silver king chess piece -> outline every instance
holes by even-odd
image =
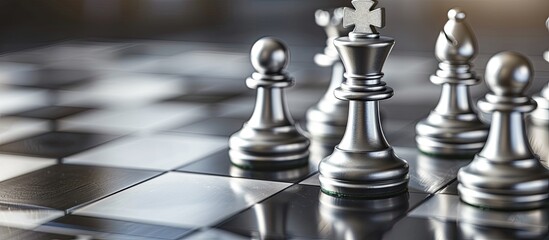
[[[344,68],[333,42],[334,39],[348,34],[350,31],[343,27],[343,8],[338,8],[331,10],[317,10],[315,13],[316,24],[324,28],[328,38],[325,46],[324,53],[316,54],[314,59],[316,64],[323,67],[332,67],[332,74],[330,84],[326,92],[320,101],[309,109],[306,114],[307,120],[306,129],[311,139],[312,149],[318,145],[318,148],[333,148],[341,139],[344,133],[347,121],[348,111],[348,103],[338,99],[334,96],[334,91],[343,81]]]
[[[345,8],[343,22],[344,27],[355,25],[354,29],[348,36],[335,39],[334,43],[345,67],[345,80],[334,92],[338,99],[349,101],[349,111],[348,120],[344,136],[331,155],[320,161],[319,168],[319,178],[322,191],[328,194],[341,197],[376,197],[396,195],[407,190],[407,184],[409,179],[407,162],[398,157],[386,140],[381,125],[379,110],[379,101],[393,97],[393,89],[387,86],[381,79],[383,77],[382,68],[386,59],[394,46],[394,39],[380,35],[375,27],[384,27],[384,9],[374,9],[377,1],[358,0],[351,2],[356,9]]]
[[[297,130],[288,110],[283,89],[294,85],[294,80],[284,71],[289,59],[289,52],[287,46],[277,39],[267,37],[259,40],[252,47],[250,56],[252,64],[256,71],[246,81],[247,86],[257,91],[255,107],[252,115],[248,121],[244,124],[242,129],[231,136],[229,140],[229,154],[232,163],[237,166],[250,169],[263,169],[270,170],[290,168],[308,164],[309,146],[309,140]]]
[[[477,114],[473,109],[469,90],[470,86],[478,84],[480,80],[471,69],[472,67],[471,61],[477,53],[477,43],[473,32],[465,20],[466,16],[460,9],[454,8],[448,12],[448,20],[436,41],[435,54],[440,63],[435,74],[430,77],[431,82],[442,86],[442,91],[438,104],[426,119],[420,121],[416,126],[416,141],[419,150],[425,153],[434,155],[455,157],[460,156],[472,156],[481,150],[486,140],[488,133],[488,126],[481,122]]]
[[[539,94],[533,97],[537,103],[539,107],[529,116],[532,122],[537,125],[545,126],[549,126],[549,82]],[[549,63],[549,49],[544,54],[544,59]],[[549,31],[549,17],[546,22],[546,26]]]
[[[469,165],[460,169],[458,173],[458,189],[461,200],[472,205],[495,209],[524,209],[541,207],[549,203],[549,170],[542,165],[539,158],[532,151],[527,138],[524,115],[536,109],[536,102],[524,94],[533,77],[533,68],[528,59],[522,55],[512,52],[502,52],[492,57],[486,66],[485,80],[491,92],[478,102],[478,106],[481,111],[493,113],[488,139],[484,147]]]

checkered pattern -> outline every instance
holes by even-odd
[[[521,238],[535,239],[547,237],[547,221],[548,209],[519,212],[497,212],[475,208],[461,203],[457,195],[456,173],[471,160],[439,159],[421,154],[414,148],[415,123],[428,114],[438,100],[439,88],[429,83],[428,76],[435,70],[437,62],[428,53],[392,54],[386,63],[384,80],[395,89],[395,97],[382,103],[382,118],[386,136],[398,155],[410,163],[409,193],[389,199],[359,200],[332,198],[320,192],[315,158],[308,167],[275,172],[254,172],[231,166],[228,154],[228,138],[250,116],[254,103],[254,91],[245,87],[244,79],[252,72],[246,47],[210,44],[140,41],[123,43],[101,42],[67,42],[43,48],[7,54],[0,57],[0,143],[0,235],[0,239],[339,239],[432,239]],[[320,49],[298,48],[299,55],[292,60],[289,71],[297,80],[296,86],[286,91],[292,117],[303,124],[305,111],[323,95],[329,81],[330,69],[317,67],[310,60]],[[480,85],[473,90],[473,98],[477,98],[487,90]],[[547,76],[549,67],[537,64],[540,76]],[[487,57],[481,55],[477,63],[480,72]],[[531,89],[538,92],[544,81],[536,81]]]

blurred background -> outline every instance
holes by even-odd
[[[327,8],[348,5],[350,1],[338,0],[0,0],[0,53],[8,52],[63,41],[77,39],[144,39],[242,44],[249,45],[262,36],[269,35],[281,38],[291,45],[316,47],[321,48],[325,43],[324,31],[314,24],[314,11],[319,8]],[[549,46],[547,29],[543,26],[549,14],[549,0],[495,0],[489,1],[465,0],[381,0],[379,6],[386,7],[387,17],[387,27],[381,31],[384,35],[391,36],[397,40],[395,51],[419,51],[432,52],[435,40],[446,19],[447,10],[456,6],[463,8],[468,14],[468,19],[478,37],[481,53],[489,54],[503,50],[515,50],[531,55],[539,55]]]

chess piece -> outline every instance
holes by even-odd
[[[549,203],[549,171],[541,165],[540,160],[532,151],[527,138],[525,125],[524,114],[533,111],[536,106],[536,102],[523,94],[525,90],[531,82],[533,70],[531,64],[527,58],[517,53],[511,52],[502,52],[492,57],[486,66],[485,80],[492,93],[489,93],[477,103],[480,110],[492,113],[492,120],[488,138],[484,148],[477,154],[472,162],[458,172],[458,189],[460,197],[463,201],[472,205],[496,209],[524,209],[541,207]]]
[[[343,81],[344,67],[333,44],[333,40],[338,37],[348,34],[349,30],[345,29],[342,24],[343,16],[343,8],[338,8],[330,11],[324,10],[317,10],[315,16],[317,25],[324,27],[328,39],[323,53],[315,55],[314,59],[317,65],[325,67],[332,67],[332,74],[330,84],[326,92],[320,101],[307,111],[307,131],[312,141],[311,142],[315,149],[321,149],[325,146],[332,148],[340,141],[343,135],[347,121],[348,109],[348,104],[344,101],[337,99],[334,95],[334,91]]]
[[[549,147],[546,146],[549,142],[549,127],[546,126],[548,125],[529,124],[528,129],[528,135],[531,147],[534,153],[539,156],[543,165],[547,168],[549,168]]]
[[[546,168],[549,168],[549,148],[546,146],[549,141],[549,82],[543,89],[540,93],[532,98],[537,102],[538,107],[530,115],[530,122],[533,123],[529,125],[529,135],[530,143],[534,152],[541,158],[542,162]],[[549,49],[544,54],[544,59],[549,63]],[[549,17],[546,22],[546,25],[549,31]]]
[[[374,27],[382,27],[384,23],[383,9],[374,9],[376,1],[359,0],[351,2],[357,10],[345,8],[343,22],[344,26],[356,25],[348,37],[341,37],[333,40],[346,69],[345,75],[346,79],[334,92],[336,97],[342,100],[349,101],[349,111],[348,120],[344,136],[331,155],[323,159],[319,165],[319,178],[323,192],[331,195],[343,197],[377,197],[395,195],[407,190],[408,177],[408,163],[396,156],[391,146],[387,143],[381,126],[379,110],[379,101],[392,97],[393,89],[387,86],[381,79],[383,75],[382,70],[383,65],[394,45],[394,40],[388,37],[380,36]]]
[[[230,149],[229,154],[232,163],[237,166],[252,169],[277,169],[290,168],[307,164],[309,142],[307,138],[300,134],[297,130],[287,108],[283,88],[292,86],[295,82],[283,71],[288,62],[289,54],[286,46],[278,40],[273,38],[262,38],[255,43],[251,50],[251,58],[252,64],[256,71],[246,82],[248,88],[257,89],[257,96],[254,110],[250,119],[246,122],[241,130],[230,137],[229,143]]]
[[[545,126],[549,126],[549,82],[543,89],[540,94],[533,97],[536,102],[537,102],[538,106],[536,110],[530,115],[531,122],[537,125]],[[544,59],[549,63],[549,50],[544,53]],[[549,17],[546,22],[547,27],[549,30]]]
[[[426,119],[420,121],[416,126],[416,141],[419,150],[427,154],[442,156],[471,156],[481,150],[488,135],[488,127],[482,123],[472,107],[469,86],[478,84],[480,80],[471,70],[472,66],[471,61],[477,53],[477,45],[475,37],[471,29],[465,21],[465,13],[459,9],[455,8],[448,12],[448,21],[437,39],[435,55],[440,62],[436,73],[430,79],[432,83],[442,86],[441,96],[437,106]]]

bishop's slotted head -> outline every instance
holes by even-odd
[[[462,200],[472,205],[497,209],[526,209],[542,207],[549,203],[549,170],[542,165],[538,156],[533,153],[527,137],[524,115],[536,108],[535,102],[523,93],[533,79],[533,69],[529,60],[523,55],[513,52],[502,52],[492,57],[487,64],[485,76],[486,82],[492,93],[489,93],[477,103],[480,110],[492,113],[492,119],[488,138],[484,147],[475,157],[471,164],[461,169],[458,174],[458,191]]]
[[[294,82],[292,78],[286,74],[284,70],[287,65],[289,57],[289,51],[285,44],[274,38],[267,37],[259,40],[252,47],[250,56],[252,64],[256,71],[246,81],[247,86],[257,91],[255,107],[252,116],[243,126],[241,130],[232,135],[229,140],[231,162],[236,166],[247,169],[259,169],[272,170],[292,168],[307,165],[309,152],[309,140],[298,132],[288,111],[283,88],[292,86]]]
[[[458,8],[454,8],[448,11],[448,20],[439,34],[435,47],[435,54],[439,62],[437,71],[430,78],[431,82],[441,86],[441,95],[436,106],[430,113],[427,118],[420,120],[416,126],[416,142],[419,150],[424,153],[445,158],[470,158],[482,149],[488,134],[488,127],[480,119],[474,109],[469,89],[481,81],[474,72],[472,61],[478,50],[476,38],[474,33],[466,20],[466,15],[464,11]]]
[[[385,13],[383,8],[374,9],[377,4],[377,1],[361,0],[355,0],[351,2],[356,9],[346,8],[344,10],[343,26],[348,27],[354,25],[353,33],[358,34],[378,34],[378,33],[375,27],[382,28],[385,26]]]

